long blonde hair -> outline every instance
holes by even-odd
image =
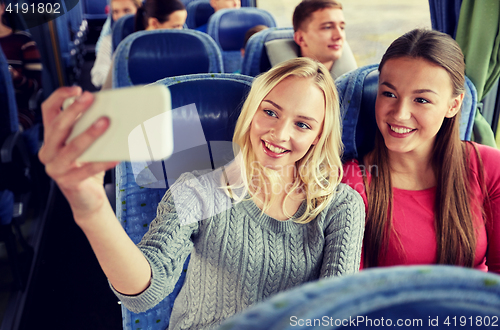
[[[276,197],[268,191],[268,186],[272,187],[280,179],[277,172],[264,167],[256,161],[255,155],[250,140],[250,129],[251,123],[261,103],[274,87],[288,77],[295,77],[311,79],[322,92],[325,100],[325,113],[323,125],[318,142],[309,149],[302,159],[298,160],[295,165],[296,173],[292,186],[288,192],[283,205],[293,192],[302,191],[305,196],[306,204],[306,209],[303,215],[293,221],[301,223],[307,223],[314,219],[329,203],[334,196],[334,192],[342,177],[342,169],[341,156],[343,149],[341,138],[340,116],[338,96],[332,77],[324,65],[309,58],[297,58],[285,62],[273,68],[255,79],[249,94],[244,104],[240,115],[236,124],[233,141],[239,148],[240,163],[244,166],[239,166],[240,183],[231,186],[227,191],[234,200],[241,201],[245,195],[235,196],[233,190],[243,186],[245,191],[254,196],[257,191],[263,191],[265,196],[263,212],[269,209]],[[286,212],[283,207],[284,215],[291,217]],[[257,187],[253,183],[257,181]],[[239,151],[235,150],[235,154]]]

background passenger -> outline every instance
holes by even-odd
[[[147,30],[168,29],[183,29],[187,16],[187,12],[183,3],[179,0],[145,0],[143,7],[138,10],[135,20],[135,31]]]
[[[183,29],[183,27],[187,17],[187,12],[183,4],[180,0],[146,0],[142,7],[137,11],[135,19],[135,30],[138,31],[145,30],[170,29]],[[105,79],[102,86],[102,90],[112,88],[112,77],[110,68],[114,67],[111,59],[108,65],[107,63],[107,69]]]
[[[14,18],[12,14],[5,11],[6,5],[5,0],[0,0],[0,45],[9,65],[9,70],[11,74],[15,91],[18,114],[19,124],[23,130],[30,128],[36,120],[37,115],[34,109],[30,109],[30,98],[35,97],[41,86],[41,74],[42,68],[41,57],[35,42],[29,33],[22,31],[16,29]]]
[[[390,45],[382,59],[379,68],[380,73],[375,111],[377,126],[375,149],[362,159],[348,162],[344,167],[345,175],[343,181],[356,189],[363,197],[368,210],[363,251],[363,267],[424,264],[445,264],[465,266],[500,273],[500,166],[500,151],[489,147],[470,142],[459,141],[459,122],[460,110],[465,91],[464,57],[458,45],[449,35],[438,32],[416,29],[400,37]]]
[[[242,150],[231,164],[209,173],[194,172],[184,174],[168,191],[158,206],[158,214],[141,242],[136,247],[116,218],[102,185],[103,171],[115,166],[116,162],[79,164],[76,160],[109,126],[107,118],[100,118],[93,126],[65,146],[65,141],[79,115],[91,105],[93,96],[76,88],[60,88],[43,104],[45,143],[39,154],[40,159],[69,202],[75,220],[87,237],[116,294],[130,311],[137,312],[151,308],[172,291],[182,271],[186,257],[191,254],[186,280],[174,304],[169,329],[206,329],[253,304],[281,291],[318,278],[356,273],[359,267],[364,223],[364,210],[361,198],[352,188],[340,183],[342,172],[340,156],[342,148],[338,98],[333,80],[324,66],[310,59],[302,58],[288,61],[256,78],[237,122],[233,140]],[[80,94],[79,99],[63,112],[59,109],[65,98]]]
[[[110,67],[111,65],[113,51],[112,48],[112,33],[111,33],[101,38],[99,50],[96,55],[96,59],[91,70],[91,82],[95,87],[99,88],[103,85]],[[135,14],[142,4],[142,0],[112,0],[111,3],[112,21],[115,22],[120,18],[128,14]]]
[[[254,34],[259,32],[268,28],[268,26],[264,25],[256,25],[248,30],[245,34],[244,43],[242,48],[240,49],[242,57],[244,57],[245,53],[245,49],[248,41]]]
[[[214,13],[221,9],[237,9],[241,7],[241,0],[210,0],[210,6],[214,9]],[[199,31],[206,33],[207,31],[208,23],[205,24],[200,26],[195,29]]]
[[[346,38],[345,29],[345,21],[341,3],[334,0],[303,0],[295,9],[293,16],[294,40],[300,48],[300,56],[308,57],[317,60],[326,66],[330,71],[335,61],[341,57],[344,43]]]

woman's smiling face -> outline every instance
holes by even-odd
[[[274,87],[271,91],[263,100],[253,118],[250,129],[250,140],[256,159],[263,166],[275,169],[295,168],[295,163],[305,155],[312,145],[317,143],[322,129],[325,113],[325,99],[323,93],[310,78],[288,77]]]
[[[453,117],[459,111],[463,95],[453,96],[451,79],[447,71],[441,67],[422,58],[401,57],[388,60],[384,65],[380,73],[378,91],[375,110],[377,124],[382,135],[389,152],[406,153],[413,152],[422,157],[429,155],[432,149],[437,134],[445,117]]]

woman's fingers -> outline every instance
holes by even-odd
[[[76,162],[77,158],[86,150],[87,150],[96,139],[104,133],[109,126],[109,119],[106,117],[101,117],[84,132],[73,139],[66,145],[58,149],[55,155],[52,157],[50,162],[46,163],[46,171],[52,178],[56,178],[79,166]]]
[[[76,99],[74,103],[63,112],[59,111],[59,114],[51,119],[47,119],[45,124],[44,122],[44,144],[39,154],[39,157],[42,163],[46,164],[51,161],[59,152],[59,150],[65,146],[66,140],[70,134],[74,124],[80,115],[88,109],[92,103],[94,98],[92,94],[87,92],[85,92]],[[45,114],[50,117],[55,112],[54,108],[62,106],[61,98],[57,102],[52,100],[47,106],[45,110]]]
[[[63,189],[70,189],[77,185],[81,182],[91,177],[93,177],[115,167],[120,162],[98,162],[86,163],[69,171],[62,176],[58,178],[57,182],[59,186]]]
[[[61,112],[61,108],[64,101],[65,100],[70,97],[76,97],[82,94],[82,89],[76,85],[72,87],[62,87],[58,89],[54,92],[42,103],[41,107],[43,122],[44,127],[47,127],[57,115]]]

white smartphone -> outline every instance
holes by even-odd
[[[91,126],[99,118],[106,115],[110,120],[110,125],[106,132],[93,143],[77,160],[84,162],[120,161],[155,161],[168,158],[173,153],[173,136],[170,92],[166,86],[160,85],[150,85],[108,90],[95,93],[95,99],[90,108],[79,118],[66,142],[68,143]],[[63,109],[71,104],[71,100],[67,100],[63,105]]]

